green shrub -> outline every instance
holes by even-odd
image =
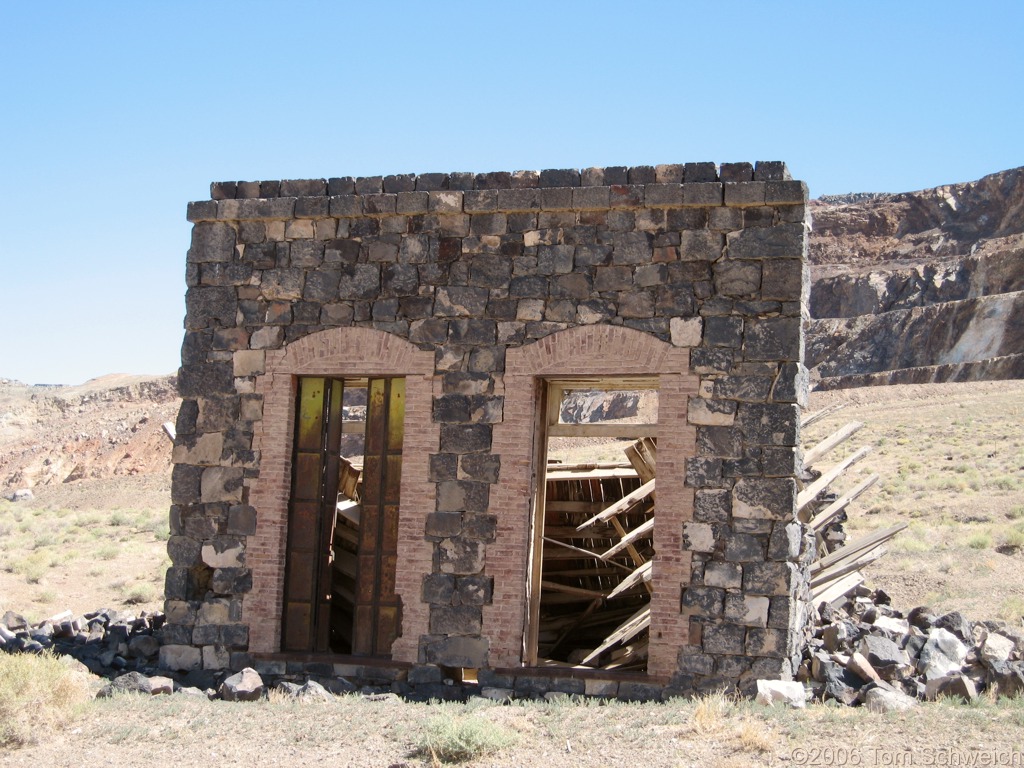
[[[430,756],[436,761],[452,763],[466,761],[499,751],[512,745],[515,741],[515,734],[479,715],[473,714],[457,714],[450,711],[444,711],[428,719],[416,745],[417,751],[421,754]]]
[[[64,726],[71,721],[79,704],[88,698],[87,678],[81,673],[73,671],[50,652],[41,654],[0,654],[0,747],[16,747],[38,742],[50,731]]]
[[[978,549],[976,550],[986,549],[992,546],[992,537],[987,533],[981,531],[970,536],[967,541],[967,546],[972,549]]]

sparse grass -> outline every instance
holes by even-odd
[[[991,548],[992,544],[992,537],[986,532],[978,532],[969,536],[966,543],[969,548],[979,550]]]
[[[122,601],[127,604],[134,605],[147,603],[155,600],[157,596],[155,590],[151,584],[146,582],[136,582],[127,587],[122,594]]]
[[[77,709],[89,696],[85,676],[72,670],[50,653],[38,654],[0,654],[0,747],[16,747],[34,743],[45,738],[51,733],[71,721]]]
[[[463,762],[498,752],[511,746],[516,740],[515,734],[480,714],[460,711],[460,707],[447,706],[427,720],[415,743],[416,751],[425,756],[429,755],[435,764]]]

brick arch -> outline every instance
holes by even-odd
[[[250,652],[273,653],[280,649],[285,556],[294,428],[297,376],[406,376],[405,429],[401,486],[403,495],[399,529],[399,563],[396,588],[403,601],[402,636],[393,645],[393,659],[415,663],[418,637],[428,631],[427,606],[419,601],[422,576],[431,572],[431,547],[423,538],[426,515],[433,511],[437,486],[429,481],[428,455],[438,451],[440,427],[431,420],[434,352],[421,350],[398,336],[370,328],[338,327],[316,332],[266,354],[265,373],[256,379],[255,392],[263,398],[262,419],[254,423],[253,446],[259,457],[259,474],[251,486],[249,502],[256,510],[256,531],[249,539],[246,556],[253,578],[253,586],[243,605],[244,619],[250,628]]]
[[[326,329],[298,339],[280,350],[267,353],[266,373],[286,373],[294,375],[317,375],[340,369],[357,370],[362,374],[383,375],[433,374],[434,353],[421,351],[414,345],[398,336],[371,328],[350,327]]]
[[[609,370],[609,363],[613,360],[615,373],[660,373],[673,358],[676,365],[688,365],[688,350],[677,348],[647,333],[621,326],[602,325],[576,327],[554,333],[532,344],[510,350],[507,354],[510,369],[522,375],[562,375],[569,369],[581,375],[598,375]]]
[[[697,394],[699,378],[689,371],[689,347],[676,347],[650,334],[621,326],[591,325],[559,331],[533,343],[506,352],[503,422],[494,426],[492,452],[501,455],[501,481],[491,493],[491,509],[497,520],[497,534],[486,555],[486,573],[495,574],[493,602],[484,607],[483,624],[489,631],[489,660],[493,667],[516,667],[523,663],[528,599],[523,586],[528,583],[536,478],[543,476],[534,466],[540,422],[539,397],[542,380],[580,376],[656,376],[659,392],[658,425],[658,508],[654,532],[656,556],[653,572],[655,591],[651,603],[652,620],[648,675],[666,679],[676,670],[678,648],[688,642],[689,623],[679,612],[679,590],[690,581],[691,553],[683,550],[682,525],[693,518],[693,490],[684,486],[685,460],[696,454],[696,430],[687,421],[688,398]]]

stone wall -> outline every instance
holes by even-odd
[[[806,313],[805,226],[806,186],[790,179],[783,163],[764,162],[478,174],[443,174],[212,184],[211,199],[188,205],[194,233],[187,263],[186,327],[179,380],[183,402],[177,425],[162,660],[166,667],[224,669],[256,664],[276,673],[333,664],[338,674],[366,668],[335,658],[290,661],[278,654],[296,376],[405,375],[409,384],[397,588],[403,604],[402,630],[389,663],[412,679],[433,680],[432,665],[480,668],[482,676],[514,678],[522,659],[538,381],[573,375],[651,375],[659,378],[659,475],[649,674],[635,691],[681,691],[724,683],[746,687],[757,677],[788,677],[799,653],[806,576],[804,531],[793,521],[799,456],[799,408],[806,391],[802,322]]]

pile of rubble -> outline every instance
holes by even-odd
[[[971,701],[984,691],[1007,697],[1024,694],[1024,629],[996,621],[971,622],[956,611],[938,617],[925,607],[915,608],[906,615],[891,607],[888,595],[859,586],[845,601],[823,604],[813,634],[805,650],[799,677],[816,699],[832,700],[851,705],[883,700],[882,708],[898,708],[945,695]]]
[[[94,674],[109,677],[133,670],[156,672],[160,642],[156,634],[165,621],[161,612],[142,612],[139,616],[107,608],[77,616],[68,610],[36,623],[30,623],[22,616],[11,611],[6,612],[0,620],[0,649],[9,653],[24,652],[41,652],[50,648],[58,654],[75,658]]]

